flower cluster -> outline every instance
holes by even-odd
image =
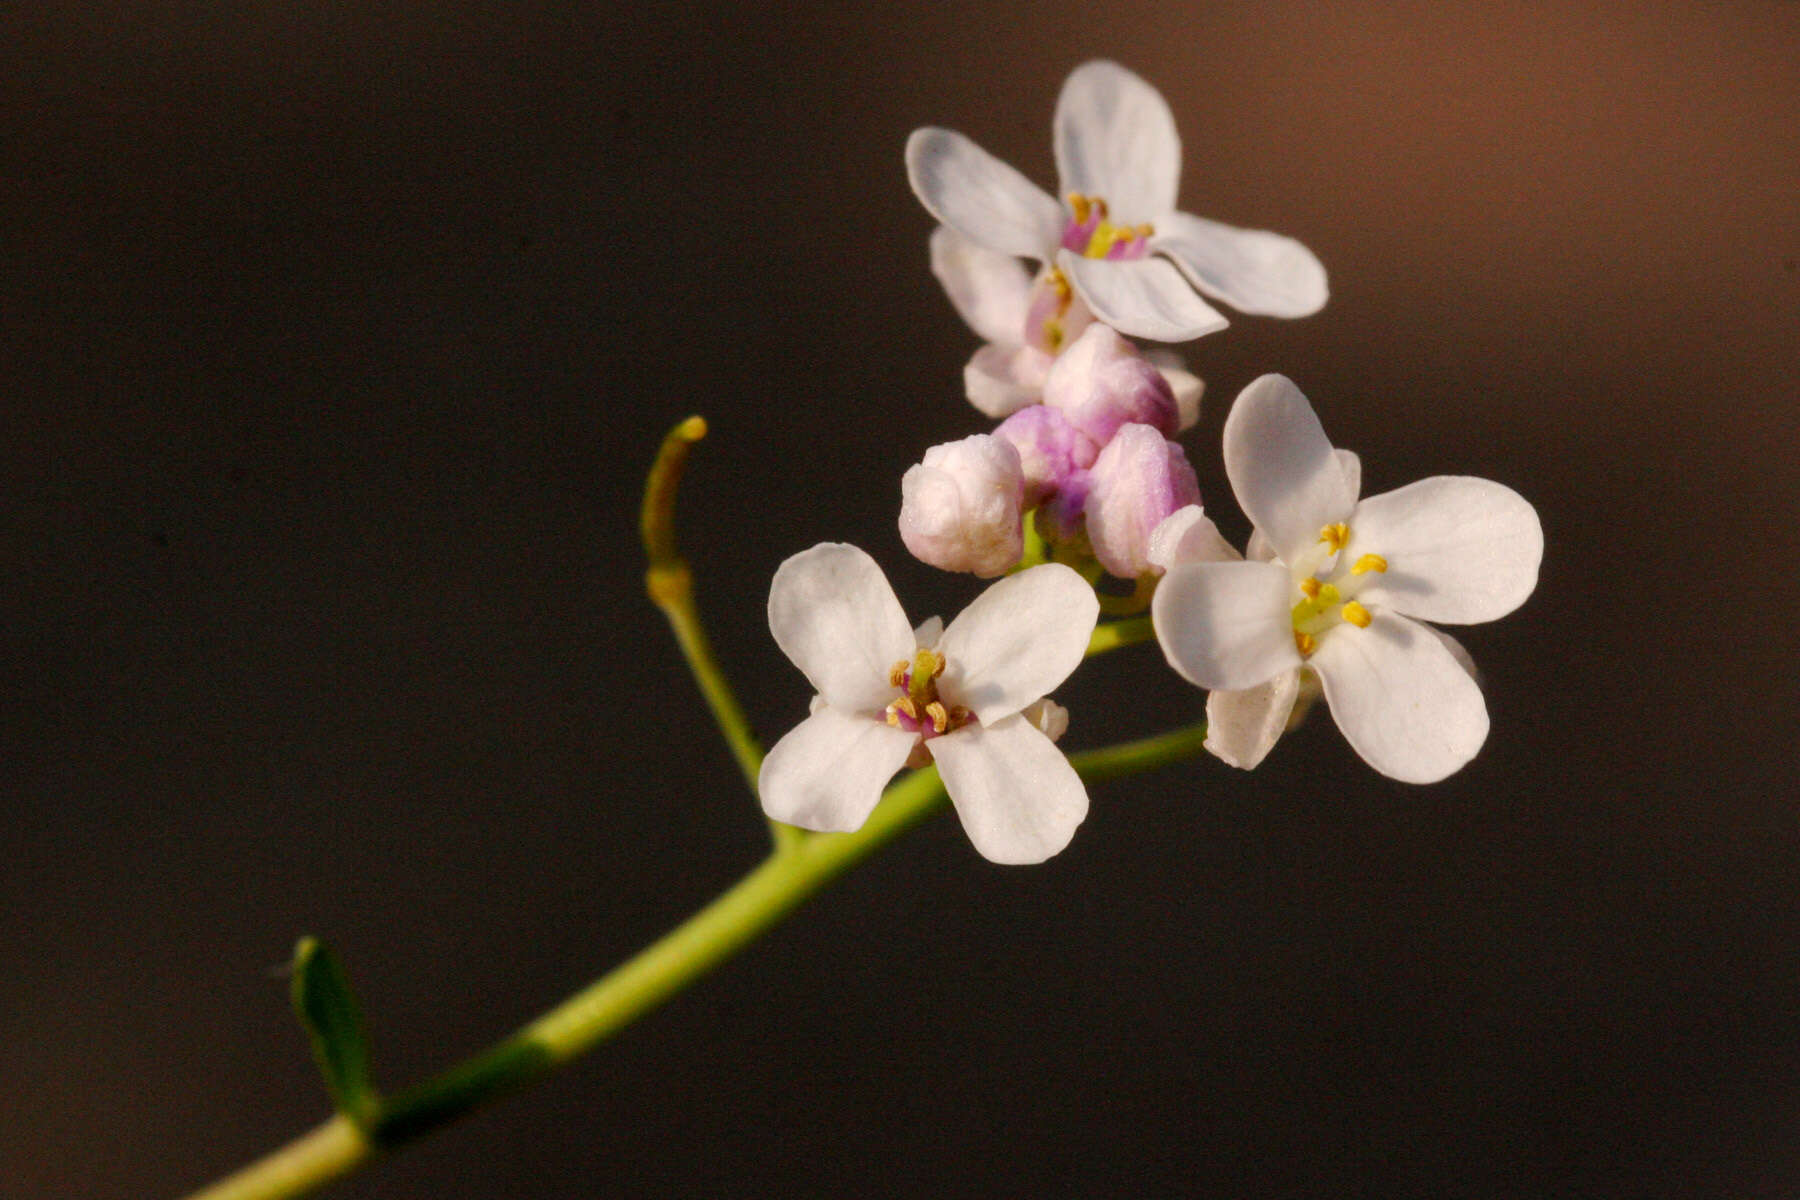
[[[998,579],[953,622],[910,626],[878,565],[855,546],[823,544],[783,562],[770,589],[769,619],[776,641],[816,689],[811,715],[776,744],[761,767],[762,805],[773,819],[820,832],[860,829],[895,771],[934,762],[975,849],[994,862],[1037,863],[1063,849],[1088,809],[1083,782],[1055,746],[1069,715],[1046,697],[1090,653],[1106,574],[1136,586],[1107,611],[1143,612],[1171,668],[1208,692],[1206,748],[1232,766],[1252,769],[1320,696],[1350,744],[1375,770],[1408,783],[1438,781],[1468,763],[1485,741],[1489,721],[1473,664],[1461,645],[1426,622],[1465,624],[1493,620],[1517,608],[1535,588],[1543,541],[1535,509],[1507,487],[1478,478],[1438,477],[1362,499],[1358,457],[1331,446],[1309,402],[1287,378],[1266,374],[1237,397],[1223,428],[1225,473],[1255,532],[1240,555],[1202,511],[1197,477],[1177,437],[1197,422],[1202,384],[1176,355],[1129,341],[1184,342],[1226,327],[1207,297],[1249,314],[1295,318],[1319,311],[1328,296],[1323,267],[1299,241],[1271,232],[1234,228],[1177,210],[1181,151],[1170,109],[1154,88],[1115,63],[1079,66],[1064,85],[1053,120],[1060,200],[949,129],[918,129],[906,146],[911,187],[941,225],[930,235],[930,267],[956,310],[983,342],[963,370],[966,396],[996,427],[930,448],[901,478],[900,538],[918,559],[944,569]]]

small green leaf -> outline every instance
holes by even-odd
[[[378,1116],[380,1101],[371,1079],[368,1044],[360,1010],[346,975],[334,955],[312,936],[302,937],[295,950],[291,993],[294,1010],[309,1035],[314,1056],[336,1109],[360,1128],[369,1128]]]

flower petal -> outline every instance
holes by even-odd
[[[1422,620],[1464,624],[1494,620],[1516,609],[1536,587],[1544,540],[1535,508],[1511,489],[1489,480],[1462,476],[1435,476],[1365,500],[1356,507],[1345,552],[1351,562],[1363,553],[1376,552],[1387,560],[1388,570],[1369,581],[1358,595],[1366,605],[1379,605]]]
[[[1236,400],[1224,426],[1223,453],[1226,470],[1241,508],[1285,562],[1292,563],[1316,542],[1323,526],[1348,520],[1357,498],[1307,398],[1284,376],[1269,373],[1250,383]]]
[[[1443,779],[1468,762],[1484,743],[1490,725],[1480,687],[1433,631],[1406,618],[1379,611],[1366,629],[1342,625],[1323,637],[1308,663],[1319,677],[1334,720],[1357,753],[1377,771],[1403,782],[1428,783]]]
[[[991,418],[999,419],[1039,402],[1050,356],[1034,348],[990,342],[980,347],[964,367],[965,395],[977,409]]]
[[[1023,339],[1032,279],[1029,269],[1014,256],[985,249],[944,225],[934,229],[929,242],[931,268],[960,317],[985,341],[1017,346]]]
[[[1098,602],[1091,587],[1073,570],[1059,564],[1045,564],[1014,574],[992,585],[947,626],[937,646],[947,663],[938,688],[947,703],[967,706],[985,726],[1016,713],[1060,684],[1082,660],[1098,616]]]
[[[1175,208],[1181,172],[1180,144],[1173,116],[1159,92],[1131,71],[1107,60],[1085,63],[1070,74],[1060,93],[1055,116],[1055,152],[1063,191],[1104,198],[1114,221],[1125,224],[1154,221]]]
[[[998,722],[970,725],[928,743],[951,801],[977,851],[990,861],[1003,864],[1034,864],[1045,860],[1065,848],[1088,811],[1088,798],[1079,776],[1047,736],[1019,715]]]
[[[1298,695],[1300,670],[1281,671],[1264,683],[1249,689],[1211,691],[1207,700],[1208,728],[1204,748],[1229,765],[1247,770],[1256,767],[1267,755],[1286,728]]]
[[[1228,321],[1194,292],[1191,286],[1169,262],[1154,258],[1131,261],[1093,260],[1064,249],[1058,253],[1057,262],[1097,319],[1125,334],[1165,342],[1187,341],[1227,327]]]
[[[765,757],[759,775],[758,788],[764,812],[773,819],[802,828],[824,832],[849,832],[860,828],[875,807],[888,780],[903,766],[919,736],[865,715],[846,713],[827,704],[781,738]]]
[[[1215,524],[1197,504],[1186,506],[1169,515],[1152,533],[1147,557],[1152,565],[1165,571],[1177,566],[1203,562],[1239,561],[1241,557],[1219,532]]]
[[[943,128],[928,127],[915,130],[908,139],[906,157],[909,179],[917,196],[936,219],[989,251],[1045,261],[1059,243],[1064,219],[1062,206],[1016,170],[992,156],[963,135]]]
[[[1204,388],[1202,379],[1178,366],[1160,361],[1156,365],[1170,386],[1176,400],[1178,413],[1177,432],[1183,432],[1195,425],[1199,419],[1201,400]]]
[[[888,684],[889,669],[897,661],[910,658],[916,648],[910,624],[881,569],[867,553],[849,544],[823,543],[783,561],[772,582],[768,607],[770,625],[775,641],[831,706],[846,712],[870,713],[882,709],[894,691]]]
[[[917,647],[929,649],[935,647],[942,634],[944,623],[940,616],[933,615],[914,628],[913,637]]]
[[[1282,671],[1301,665],[1293,634],[1290,597],[1293,582],[1281,565],[1249,562],[1206,562],[1175,567],[1164,576],[1152,600],[1153,626],[1171,668],[1202,688],[1232,690],[1255,687]]]
[[[1169,256],[1197,289],[1247,314],[1286,317],[1304,317],[1321,309],[1329,296],[1324,267],[1308,248],[1294,239],[1267,231],[1243,229],[1179,212],[1169,212],[1157,217],[1150,251]]]

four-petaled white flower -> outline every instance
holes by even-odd
[[[933,126],[915,130],[905,153],[912,187],[932,216],[977,246],[1001,255],[1035,260],[1053,269],[1039,280],[1040,302],[1060,300],[1065,312],[1076,294],[1095,318],[1129,335],[1167,342],[1185,341],[1225,327],[1226,319],[1194,293],[1195,288],[1246,313],[1297,318],[1318,311],[1328,296],[1324,269],[1310,251],[1292,238],[1213,222],[1176,210],[1182,157],[1174,120],[1162,96],[1138,76],[1112,62],[1096,61],[1077,67],[1061,90],[1054,121],[1055,156],[1066,206],[960,134]],[[1003,304],[957,302],[979,333],[1004,333],[998,320],[990,331],[973,316],[1019,308],[1016,297]],[[988,281],[997,297],[1009,296],[994,265],[973,263],[970,277]],[[990,336],[1001,347],[1034,346],[1023,330],[1016,338]]]
[[[1248,726],[1260,710],[1270,742],[1286,718],[1302,668],[1315,673],[1337,725],[1364,760],[1387,776],[1418,784],[1442,779],[1468,762],[1484,743],[1489,721],[1480,688],[1459,648],[1422,621],[1467,624],[1494,620],[1518,608],[1535,587],[1544,546],[1535,509],[1509,487],[1478,478],[1439,475],[1361,501],[1354,460],[1334,451],[1305,396],[1285,377],[1266,374],[1241,393],[1224,425],[1224,461],[1236,496],[1272,555],[1271,561],[1218,561],[1217,538],[1188,511],[1168,518],[1189,525],[1180,535],[1186,549],[1159,546],[1157,557],[1170,565],[1152,602],[1155,630],[1171,667],[1198,686],[1230,693],[1261,689],[1235,717]]]
[[[888,779],[909,761],[936,760],[946,791],[977,851],[997,863],[1039,863],[1065,847],[1088,810],[1086,788],[1044,730],[1059,731],[1067,716],[1033,707],[1081,663],[1099,608],[1092,590],[1073,569],[1053,564],[1034,567],[993,584],[946,628],[934,617],[914,631],[881,570],[869,555],[852,545],[826,543],[787,559],[776,572],[769,597],[769,621],[776,642],[818,691],[811,715],[777,743],[764,760],[758,784],[764,811],[775,820],[817,831],[856,831],[873,811]]]

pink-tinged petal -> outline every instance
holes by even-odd
[[[1362,501],[1351,520],[1346,556],[1352,562],[1365,553],[1380,554],[1389,568],[1366,583],[1358,596],[1365,605],[1378,605],[1423,620],[1465,624],[1494,620],[1516,609],[1535,589],[1543,548],[1543,534],[1535,509],[1510,487],[1475,477],[1437,476]]]
[[[1060,410],[1036,403],[1007,417],[996,429],[994,435],[1009,442],[1019,454],[1024,485],[1022,504],[1025,509],[1033,509],[1064,490],[1072,479],[1092,466],[1100,451],[1095,441],[1069,423]]]
[[[760,770],[758,788],[765,814],[778,821],[819,832],[850,832],[860,828],[875,807],[888,780],[904,765],[918,737],[866,715],[848,714],[826,704],[781,739],[766,756]]]
[[[1226,470],[1241,508],[1285,562],[1292,563],[1318,541],[1322,527],[1348,520],[1357,498],[1308,400],[1288,378],[1270,373],[1251,382],[1237,398],[1224,426],[1223,453]]]
[[[1045,261],[1059,244],[1064,217],[1061,205],[1013,168],[990,155],[960,133],[931,126],[913,131],[905,149],[909,180],[918,198],[937,220],[986,249],[1007,255]]]
[[[1164,520],[1179,509],[1199,503],[1200,493],[1196,475],[1180,445],[1166,440],[1157,430],[1145,424],[1128,424],[1119,429],[1091,467],[1089,498],[1086,507],[1086,528],[1095,557],[1108,572],[1122,579],[1136,579],[1151,572],[1151,536]]]
[[[977,335],[989,342],[1015,346],[1022,343],[1032,281],[1031,272],[1015,257],[983,248],[944,225],[936,228],[930,238],[930,266],[956,310]]]
[[[1479,685],[1434,632],[1406,618],[1378,611],[1369,627],[1339,626],[1322,637],[1308,664],[1318,675],[1334,720],[1357,753],[1380,773],[1404,782],[1429,783],[1443,779],[1471,760],[1485,741],[1490,724]]]
[[[867,553],[850,544],[824,543],[786,559],[777,570],[772,583],[768,607],[770,625],[775,641],[831,706],[844,712],[878,713],[893,696],[887,677],[894,662],[912,657],[915,647],[911,626],[881,569]]]
[[[1180,144],[1174,119],[1163,97],[1143,79],[1113,62],[1093,61],[1078,67],[1063,85],[1055,115],[1055,151],[1063,192],[1102,197],[1108,204],[1112,221],[1125,224],[1155,221],[1175,208],[1181,172]]]
[[[1184,342],[1227,327],[1227,320],[1197,295],[1178,270],[1164,260],[1151,258],[1134,261],[1092,260],[1065,250],[1059,252],[1056,262],[1098,320],[1127,335],[1165,342]]]
[[[1055,359],[1043,383],[1043,405],[1058,410],[1069,422],[1100,446],[1105,446],[1122,426],[1133,423],[1151,426],[1166,437],[1177,433],[1180,411],[1173,391],[1159,368],[1117,331],[1102,324],[1091,325]]]
[[[1166,571],[1178,566],[1206,562],[1223,562],[1238,561],[1242,558],[1220,533],[1215,525],[1197,503],[1177,510],[1158,525],[1151,535],[1148,556],[1151,565]]]
[[[1294,318],[1310,315],[1323,307],[1329,295],[1324,268],[1310,250],[1296,240],[1272,232],[1244,229],[1173,211],[1157,218],[1150,251],[1170,257],[1197,289],[1247,314]]]
[[[1299,670],[1282,671],[1263,684],[1243,690],[1215,690],[1209,693],[1207,703],[1208,729],[1204,748],[1229,765],[1247,770],[1256,767],[1267,755],[1286,728],[1299,692]]]
[[[972,724],[929,743],[951,801],[976,850],[987,860],[1002,864],[1031,864],[1044,861],[1064,849],[1088,811],[1088,798],[1079,776],[1047,736],[1019,715],[994,723]]]
[[[966,396],[975,407],[986,416],[999,419],[1038,403],[1042,394],[1043,381],[1052,358],[1036,348],[990,343],[979,348],[963,369]]]
[[[1074,570],[1056,563],[1033,567],[993,584],[949,624],[937,645],[947,664],[938,688],[946,704],[967,706],[985,726],[1018,712],[1059,685],[1081,662],[1098,617],[1098,602],[1091,587]]]
[[[971,572],[987,579],[999,575],[1018,564],[1023,552],[1022,498],[1023,482],[1020,454],[1008,441],[992,435],[980,434],[927,449],[922,462],[909,468],[902,477],[902,505],[898,525],[905,546],[922,561],[945,570]]]
[[[1170,666],[1190,682],[1207,689],[1237,690],[1258,686],[1280,672],[1298,667],[1302,661],[1294,643],[1290,595],[1293,586],[1287,571],[1278,565],[1246,562],[1216,562],[1178,566],[1165,574],[1152,599],[1153,626]]]

